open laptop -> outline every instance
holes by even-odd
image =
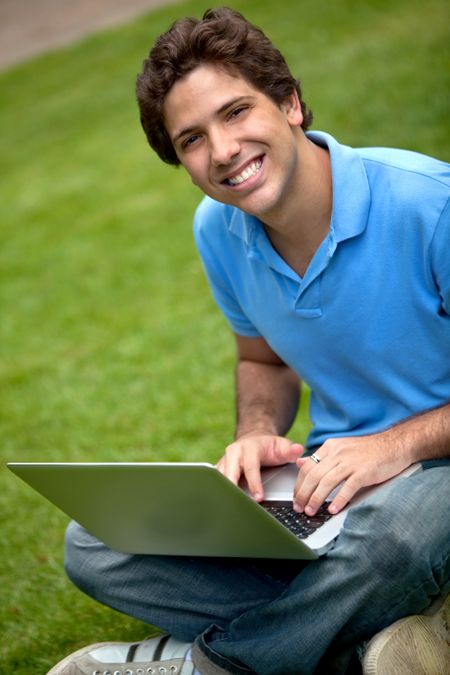
[[[211,464],[203,463],[8,463],[9,469],[112,549],[128,553],[201,556],[313,559],[325,553],[338,535],[347,514],[348,508],[333,517],[324,509],[312,519],[292,511],[292,496],[298,469],[295,464],[263,470],[265,501],[261,506],[247,494],[245,487],[237,487]],[[360,502],[382,485],[363,490],[352,500],[352,504]],[[410,475],[420,469],[420,465],[414,465],[392,480]]]

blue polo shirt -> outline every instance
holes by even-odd
[[[333,211],[328,235],[316,252],[303,278],[290,268],[272,246],[261,221],[235,208],[205,197],[195,214],[194,235],[215,299],[236,334],[264,338],[272,348],[311,388],[310,414],[313,427],[306,445],[313,449],[332,436],[359,435],[379,431],[411,415],[450,401],[450,165],[409,151],[379,148],[355,149],[339,144],[328,134],[309,131],[308,138],[330,150],[333,187]]]

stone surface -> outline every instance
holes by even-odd
[[[75,41],[90,33],[129,21],[157,7],[174,3],[178,0],[0,0],[0,69],[4,70],[16,64],[31,58],[43,52],[52,50]]]

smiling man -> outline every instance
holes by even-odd
[[[279,229],[283,222],[288,223],[291,215],[285,208],[290,205],[293,213],[300,213],[304,199],[297,189],[302,186],[302,175],[314,168],[310,162],[321,156],[329,175],[329,163],[326,151],[308,142],[300,130],[303,117],[298,96],[295,91],[279,105],[241,78],[214,64],[201,65],[173,85],[166,97],[163,108],[165,124],[178,157],[196,185],[207,195],[218,201],[235,206]]]
[[[333,489],[338,489],[328,509],[337,514],[361,487],[383,483],[417,461],[425,470],[386,485],[361,504],[350,507],[344,526],[331,551],[313,562],[124,555],[110,550],[73,522],[67,532],[66,569],[73,582],[96,599],[164,630],[167,636],[134,644],[118,643],[88,646],[56,665],[51,674],[142,673],[298,675],[358,672],[361,653],[367,675],[440,675],[448,671],[444,600],[450,586],[450,465],[450,217],[449,165],[413,152],[380,148],[351,149],[324,132],[308,131],[313,119],[281,54],[260,31],[231,9],[208,11],[202,20],[182,19],[157,40],[138,79],[137,90],[142,123],[150,144],[165,162],[182,166],[206,195],[195,216],[195,238],[215,298],[234,332],[237,348],[237,425],[235,437],[217,466],[235,484],[244,475],[256,501],[264,499],[260,467],[296,462],[300,470],[292,498],[295,511],[315,514]],[[297,413],[301,378],[310,385],[312,429],[304,446],[285,437]]]
[[[193,181],[206,195],[220,202],[234,206],[263,222],[273,243],[288,262],[295,263],[294,269],[303,274],[312,255],[328,231],[332,204],[330,163],[327,150],[309,141],[300,128],[304,118],[298,94],[295,89],[278,104],[241,77],[212,62],[197,67],[175,83],[165,98],[163,109],[165,124],[178,158],[187,170]],[[302,247],[295,247],[295,243],[301,237]],[[294,247],[298,249],[293,260]],[[315,226],[310,227],[312,218]]]

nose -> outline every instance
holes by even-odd
[[[238,155],[240,151],[240,144],[236,138],[229,131],[222,129],[217,129],[210,133],[209,138],[209,145],[211,164],[216,167],[228,165],[234,157]]]

